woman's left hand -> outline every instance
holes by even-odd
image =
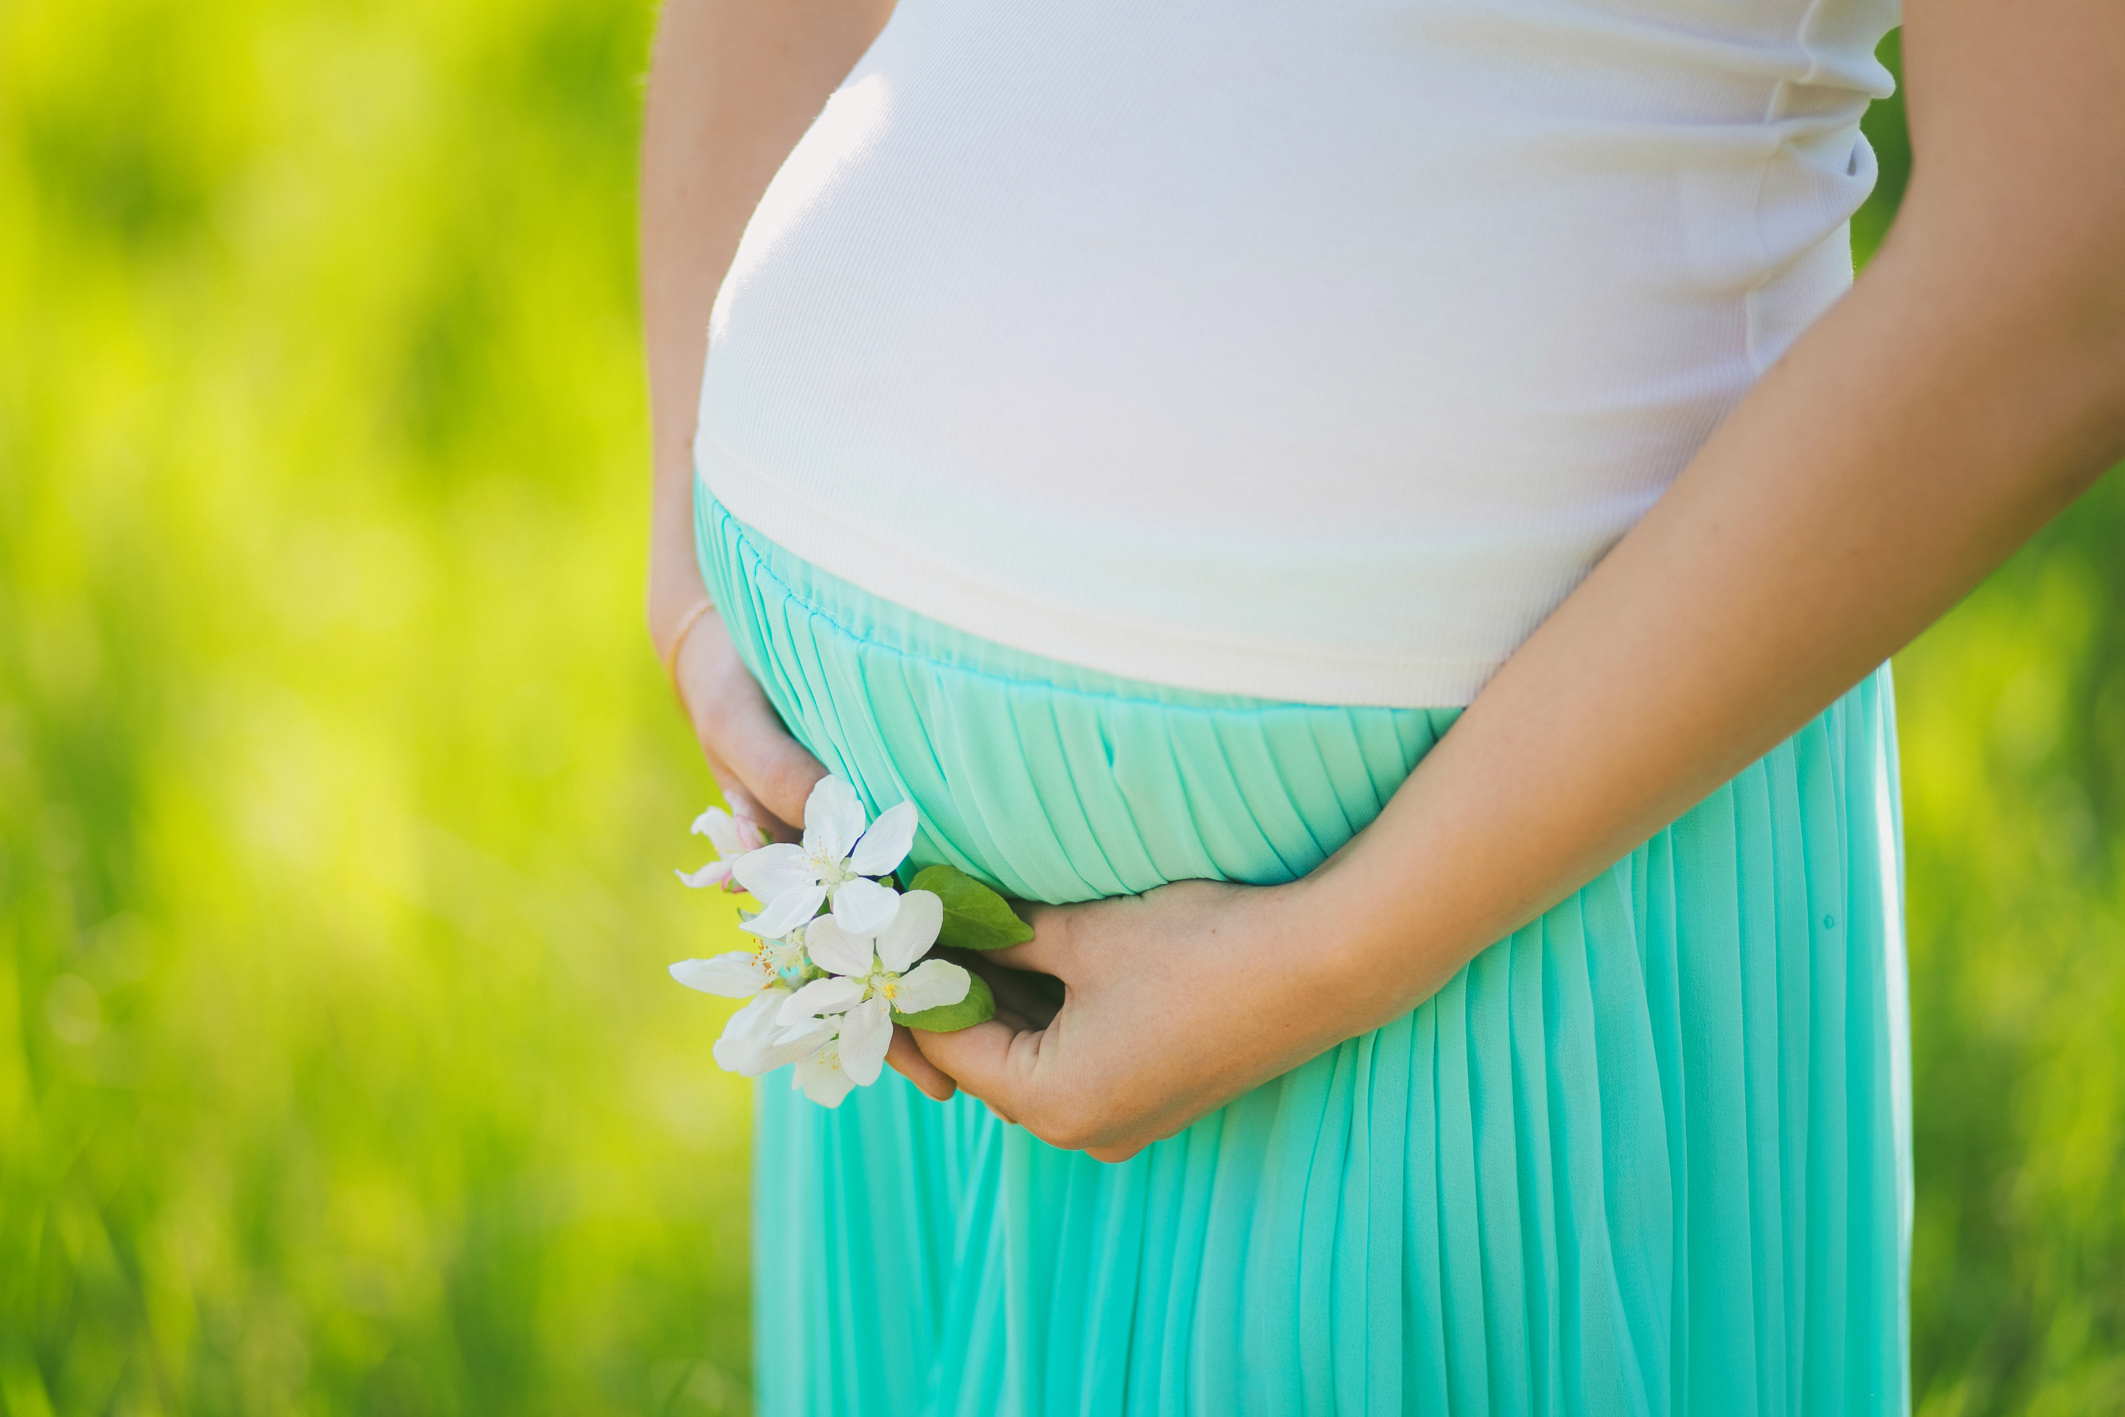
[[[1377,990],[1368,997],[1332,924],[1311,918],[1304,884],[1265,888],[1189,880],[1132,896],[1075,905],[1032,907],[1033,941],[970,961],[1051,975],[1062,982],[1063,1002],[1042,1028],[1025,1018],[995,1020],[956,1033],[913,1033],[923,1055],[966,1090],[1052,1145],[1117,1162],[1182,1129],[1196,1118],[1391,1016]]]

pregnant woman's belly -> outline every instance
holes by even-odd
[[[770,1074],[757,1092],[756,1393],[762,1417],[1079,1417],[1320,1417],[1397,1413],[1668,1417],[1678,1413],[1885,1417],[1905,1412],[1902,1303],[1910,1169],[1891,706],[1885,670],[1584,889],[1479,957],[1409,1016],[1334,1049],[1116,1167],[1050,1148],[966,1098],[936,1105],[891,1073],[827,1111]],[[1200,876],[1269,883],[1302,874],[1370,821],[1456,711],[1268,704],[1131,682],[1024,654],[942,626],[828,576],[704,502],[703,569],[735,642],[792,731],[875,809],[911,800],[924,824],[911,864],[952,861],[1025,898],[1074,901]]]
[[[1576,0],[1136,5],[908,0],[777,177],[748,230],[713,320],[696,456],[707,487],[746,520],[817,565],[950,625],[1075,664],[1196,689],[1323,703],[1417,706],[1461,704],[1657,496],[1769,360],[1850,282],[1844,220],[1872,183],[1859,112],[1887,82],[1871,53],[1894,8],[1877,0],[1744,0],[1713,15],[1680,0],[1624,8]]]

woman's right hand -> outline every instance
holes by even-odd
[[[676,691],[728,807],[735,813],[749,812],[772,840],[797,841],[807,796],[828,770],[791,735],[739,655],[717,611],[710,610],[688,629],[673,666]]]
[[[771,840],[792,841],[799,839],[805,801],[828,769],[792,737],[740,656],[718,614],[710,610],[687,631],[673,665],[675,685],[703,753],[731,811],[748,811]],[[937,1101],[950,1098],[957,1089],[953,1081],[919,1051],[907,1028],[896,1025],[886,1062]]]

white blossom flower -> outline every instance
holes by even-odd
[[[807,950],[813,964],[834,974],[805,984],[780,1001],[776,1019],[790,1030],[800,1030],[818,1021],[833,1021],[839,1029],[833,1068],[857,1086],[875,1082],[891,1039],[892,1012],[909,1014],[962,1001],[971,984],[962,967],[940,959],[916,964],[935,942],[943,921],[942,899],[930,891],[911,891],[901,896],[892,919],[874,936],[850,934],[831,916],[821,916],[806,930]],[[823,1050],[814,1060],[816,1066],[825,1067]]]
[[[795,1056],[783,1056],[775,1046],[778,1036],[787,1031],[776,1021],[780,1005],[789,995],[786,989],[776,988],[762,991],[732,1016],[712,1049],[713,1059],[725,1070],[749,1077],[755,1077],[793,1060]]]
[[[811,1101],[827,1108],[837,1108],[858,1082],[874,1082],[879,1072],[875,1063],[871,1065],[868,1077],[859,1079],[844,1063],[844,1037],[822,1024],[804,1035],[807,1053],[797,1058],[792,1084],[793,1088],[802,1090]]]
[[[758,1077],[792,1063],[800,1063],[834,1041],[838,1021],[812,1019],[793,1027],[781,1025],[777,1017],[779,1006],[788,997],[781,991],[768,991],[736,1013],[712,1052],[720,1066],[746,1077]]]
[[[765,845],[765,836],[755,820],[742,806],[735,814],[713,806],[707,809],[692,823],[692,834],[708,836],[719,857],[692,873],[681,871],[674,872],[683,884],[696,889],[718,886],[734,892],[742,888],[732,879],[733,867],[739,858]]]
[[[806,960],[805,931],[801,928],[775,939],[759,937],[750,947],[705,959],[690,959],[672,964],[668,969],[675,981],[704,992],[728,998],[747,998],[763,989],[785,987],[787,972],[801,970]]]
[[[766,844],[752,819],[709,808],[693,825],[717,847],[719,860],[681,879],[691,886],[749,890],[764,904],[759,916],[741,916],[740,927],[758,937],[751,947],[706,959],[684,960],[669,967],[675,980],[704,992],[748,1001],[730,1019],[712,1051],[719,1065],[749,1077],[794,1064],[793,1085],[818,1105],[837,1107],[854,1087],[877,1081],[892,1038],[893,1018],[962,1002],[972,984],[966,970],[944,960],[924,960],[944,924],[943,902],[934,891],[899,892],[873,878],[890,876],[910,851],[918,820],[913,803],[901,803],[867,824],[861,803],[848,783],[830,776],[816,785],[806,805],[803,845]]]
[[[832,775],[818,783],[807,800],[802,846],[778,842],[755,849],[733,863],[734,878],[764,904],[761,914],[743,927],[766,936],[780,936],[811,919],[824,902],[843,931],[856,935],[875,935],[892,920],[898,896],[891,888],[865,878],[890,874],[908,854],[918,820],[913,803],[900,803],[866,826],[863,808],[852,787]]]
[[[775,939],[759,938],[752,947],[705,959],[692,959],[671,964],[668,971],[676,981],[706,993],[732,998],[750,998],[750,1002],[732,1016],[711,1052],[720,1067],[747,1076],[757,1076],[792,1061],[804,1050],[781,1047],[778,1036],[787,1029],[778,1018],[780,1004],[793,994],[787,976],[802,970],[806,960],[803,930]]]

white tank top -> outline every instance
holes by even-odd
[[[1851,283],[1848,220],[1876,176],[1860,113],[1892,86],[1873,51],[1896,17],[1895,0],[901,0],[897,13],[772,182],[714,306],[696,449],[701,479],[738,517],[822,568],[944,623],[1039,655],[1180,687],[1318,703],[1432,706],[1463,704],[1651,504],[1765,367]]]

